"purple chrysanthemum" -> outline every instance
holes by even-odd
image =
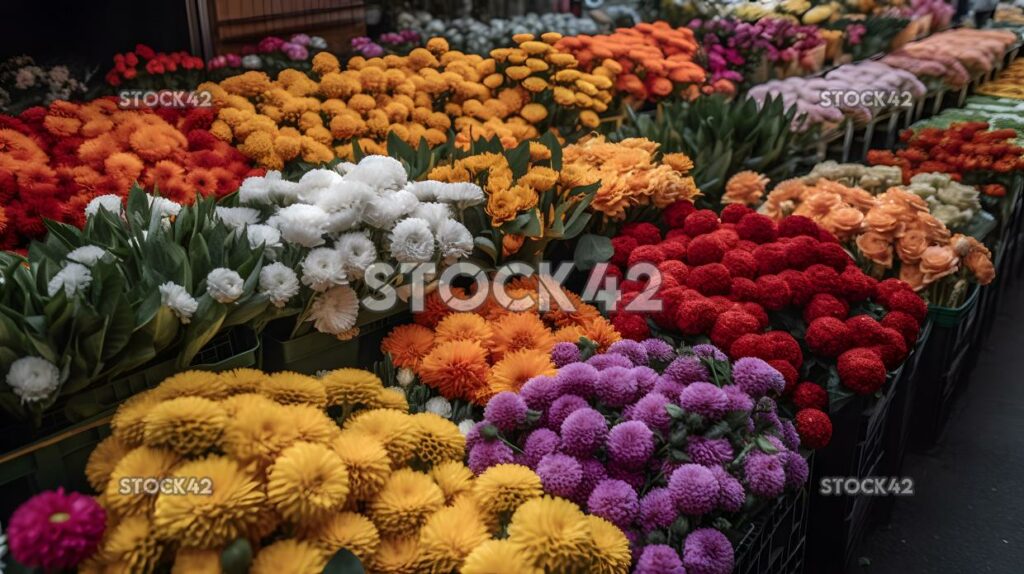
[[[576,344],[569,342],[560,342],[553,347],[551,353],[551,358],[556,367],[560,368],[569,364],[576,362],[580,360],[580,350]]]
[[[589,408],[583,408],[573,412],[565,419],[560,428],[561,442],[560,447],[561,451],[574,456],[581,457],[589,456],[604,443],[608,432],[608,424],[604,416],[596,410]]]
[[[779,454],[782,460],[785,477],[785,483],[788,488],[799,488],[806,483],[809,475],[809,470],[807,462],[799,453],[788,451]]]
[[[716,346],[711,344],[699,344],[692,347],[692,351],[697,357],[704,358],[709,358],[720,361],[728,361],[728,356]]]
[[[597,398],[605,405],[615,407],[622,407],[635,401],[638,391],[638,385],[631,368],[611,367],[600,372],[595,389]]]
[[[719,508],[728,512],[738,512],[742,507],[745,501],[746,495],[745,491],[741,483],[721,466],[717,466],[710,469],[719,484],[720,490],[718,501]]]
[[[9,542],[12,555],[19,563],[29,567],[55,571],[73,568],[92,554],[101,541],[107,521],[106,511],[93,498],[76,492],[65,493],[62,487],[54,491],[48,491],[37,494],[19,506],[11,516],[8,531]]]
[[[668,488],[661,487],[650,490],[640,501],[639,522],[646,531],[669,527],[678,516],[674,501]]]
[[[598,371],[592,366],[585,363],[573,363],[560,368],[556,378],[559,383],[559,395],[573,394],[588,399],[592,396],[594,384],[598,377]]]
[[[645,366],[639,366],[632,369],[631,371],[637,382],[638,394],[642,396],[652,391],[655,385],[661,378],[657,372],[649,367]]]
[[[680,395],[685,386],[670,379],[664,376],[661,376],[654,386],[653,391],[661,394],[673,401],[673,402],[678,401]]]
[[[608,477],[605,465],[597,459],[589,458],[580,461],[582,472],[582,477],[576,492],[572,498],[572,500],[582,507],[585,507],[590,495],[593,491],[597,484],[604,480]]]
[[[668,545],[659,544],[645,546],[636,564],[633,574],[687,574],[677,551]]]
[[[734,450],[728,440],[724,438],[710,439],[697,435],[693,435],[688,438],[686,450],[687,454],[693,462],[707,467],[711,467],[727,463],[732,461],[735,455]]]
[[[737,385],[726,385],[721,388],[729,398],[729,411],[744,411],[748,412],[752,410],[754,405],[753,399],[742,389]]]
[[[582,468],[578,460],[568,455],[555,453],[544,456],[536,466],[536,471],[541,480],[544,489],[547,493],[564,498],[570,498],[575,492],[582,478]]]
[[[480,441],[470,450],[468,458],[468,467],[476,474],[480,474],[489,468],[495,465],[514,462],[514,454],[511,448],[506,444],[498,439],[492,441]]]
[[[642,343],[647,353],[649,361],[654,360],[664,363],[671,361],[675,355],[672,346],[662,339],[645,339]]]
[[[697,357],[691,356],[682,356],[674,360],[665,370],[663,374],[664,377],[682,385],[688,385],[695,382],[709,380],[710,374],[706,367]]]
[[[729,574],[734,568],[734,551],[732,545],[723,533],[713,528],[699,528],[690,533],[685,542],[683,553],[683,563],[687,574]]]
[[[559,429],[566,418],[573,412],[579,409],[589,407],[589,403],[581,397],[571,394],[566,394],[559,397],[553,401],[547,412],[547,421],[549,428],[555,430]]]
[[[763,428],[773,429],[777,432],[781,432],[781,421],[777,413],[773,410],[765,411],[758,409],[754,412],[753,418],[755,422],[755,425],[761,424],[765,425]],[[780,440],[780,445],[782,444]]]
[[[607,352],[610,353],[620,354],[628,358],[634,365],[639,366],[647,365],[648,359],[647,351],[641,343],[628,339],[623,339],[610,345]]]
[[[523,448],[522,462],[526,466],[534,468],[544,456],[556,452],[560,443],[560,439],[557,433],[551,430],[544,428],[540,428],[531,432],[527,437],[524,443]]]
[[[480,434],[480,430],[490,422],[485,421],[479,421],[473,425],[466,435],[466,449],[471,449],[478,443],[485,440]]]
[[[671,402],[666,396],[658,392],[652,392],[645,395],[633,405],[630,414],[630,418],[642,422],[652,429],[663,433],[668,431],[671,424],[671,418],[664,406]]]
[[[773,498],[778,496],[783,492],[786,476],[781,461],[778,456],[759,452],[751,452],[744,462],[744,470],[746,482],[751,492],[755,495],[767,498]]]
[[[785,380],[782,374],[762,359],[754,357],[745,357],[738,360],[733,364],[732,371],[733,381],[752,397],[762,397],[772,392],[781,393],[785,387]]]
[[[698,414],[706,419],[713,421],[721,419],[729,410],[729,397],[722,389],[710,383],[704,382],[694,382],[686,387],[680,394],[680,404],[685,410]]]
[[[655,449],[653,432],[642,421],[627,421],[615,425],[610,431],[606,442],[607,450],[611,462],[632,469],[638,469],[646,465]]]
[[[635,366],[629,358],[620,354],[609,354],[608,353],[593,356],[585,362],[599,371],[602,371],[612,367],[620,367],[629,369]]]
[[[589,513],[603,518],[624,529],[628,527],[636,517],[639,510],[639,503],[636,491],[626,482],[613,479],[607,479],[598,483],[588,499],[587,506]]]
[[[503,391],[493,396],[486,405],[484,412],[485,419],[489,420],[500,430],[504,432],[510,432],[515,430],[526,422],[528,407],[524,400],[516,393],[509,391]]]
[[[520,388],[519,393],[530,409],[541,411],[546,410],[559,395],[559,385],[555,377],[546,375],[540,375],[530,379]]]
[[[786,420],[782,420],[781,434],[784,445],[790,450],[795,451],[799,449],[800,445],[800,437],[792,421]]]
[[[676,469],[670,477],[668,487],[676,504],[677,509],[684,514],[698,516],[709,512],[715,508],[719,495],[719,485],[711,471],[704,467],[696,464],[685,464]]]
[[[611,479],[617,479],[625,482],[638,491],[642,490],[648,478],[648,476],[644,470],[634,470],[613,465],[608,467],[607,472],[607,477]]]

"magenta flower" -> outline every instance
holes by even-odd
[[[510,432],[515,430],[526,422],[528,408],[526,403],[520,395],[509,391],[503,391],[491,398],[485,408],[484,413],[485,419],[490,421],[500,430],[504,432]]]
[[[701,528],[691,532],[685,541],[683,555],[683,564],[688,574],[729,574],[734,568],[734,551],[732,545],[723,533],[713,528]]]
[[[8,528],[9,546],[13,557],[20,563],[26,566],[48,570],[71,569],[92,555],[102,538],[106,524],[105,510],[91,497],[75,492],[65,493],[62,487],[57,490],[40,493],[24,503],[12,514]]]

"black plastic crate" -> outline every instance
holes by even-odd
[[[807,532],[809,501],[809,493],[806,487],[786,495],[758,515],[742,529],[742,536],[735,546],[735,561],[734,574],[799,574],[804,572],[805,558],[807,547]],[[813,467],[813,455],[807,462]]]

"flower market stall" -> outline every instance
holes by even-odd
[[[927,450],[939,441],[1020,270],[1024,168],[1024,74],[1020,28],[951,28],[952,6],[937,1],[817,3],[791,0],[769,4],[665,6],[662,15],[621,9],[606,14],[394,12],[343,47],[297,30],[204,60],[186,49],[140,44],[90,68],[19,57],[0,64],[0,484],[0,571],[299,573],[791,574],[851,571],[872,528],[900,512],[893,497],[848,493],[850,483],[908,479],[907,453]]]

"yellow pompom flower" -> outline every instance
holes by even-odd
[[[586,520],[590,525],[593,541],[597,551],[596,558],[591,566],[594,574],[627,574],[632,560],[630,542],[619,528],[601,517],[591,515],[587,515]]]
[[[590,524],[581,510],[573,503],[563,499],[546,496],[529,500],[518,508],[513,515],[508,528],[508,541],[528,562],[551,572],[587,571],[599,551],[595,545]]]
[[[170,450],[183,455],[200,454],[214,447],[218,442],[228,422],[228,417],[224,408],[218,403],[208,399],[192,396],[183,396],[161,402],[154,406],[144,420],[144,442],[148,446]]]
[[[537,162],[550,160],[552,156],[551,149],[546,145],[536,142],[529,142],[530,162]]]
[[[284,404],[307,404],[319,407],[327,405],[327,395],[324,385],[316,378],[292,372],[280,372],[269,376],[264,383],[261,392],[275,401]]]
[[[420,438],[415,454],[422,461],[429,465],[433,465],[448,461],[461,461],[465,453],[465,438],[459,430],[457,426],[450,421],[434,413],[425,412],[413,415],[413,419],[419,430]]]
[[[98,557],[105,567],[104,572],[153,572],[157,564],[162,558],[165,548],[154,534],[150,519],[142,515],[138,515],[126,518],[108,527],[98,553]]]
[[[457,569],[463,562],[466,556],[478,546],[489,539],[489,531],[478,510],[470,504],[461,504],[442,508],[427,519],[419,533],[419,542],[421,571],[433,574],[447,574]]]
[[[233,406],[234,413],[225,430],[222,441],[222,447],[225,453],[245,464],[256,462],[263,467],[270,466],[281,452],[296,441],[299,436],[290,411],[283,406],[270,400],[239,400]]]
[[[533,72],[543,72],[549,70],[549,65],[543,59],[535,58],[528,58],[525,63],[526,67],[527,67]]]
[[[280,574],[286,572],[290,574],[322,574],[329,558],[322,549],[310,542],[288,539],[284,539],[273,543],[261,549],[254,558],[250,570],[250,574]]]
[[[505,75],[511,79],[516,81],[520,81],[530,76],[531,72],[530,68],[523,66],[510,66],[505,71]]]
[[[484,86],[491,89],[495,89],[501,86],[504,81],[504,76],[499,73],[492,73],[483,78],[482,82]]]
[[[210,491],[162,494],[157,497],[153,513],[154,529],[158,538],[179,543],[184,548],[219,548],[257,528],[265,518],[266,495],[256,477],[233,460],[222,456],[211,456],[207,458],[181,464],[171,476],[191,480],[209,481]]]
[[[322,409],[308,405],[285,405],[284,408],[289,412],[296,427],[297,440],[327,445],[342,432],[340,428]]]
[[[410,536],[406,537],[390,538],[382,540],[375,555],[369,564],[368,571],[380,574],[419,574],[419,550],[418,537]]]
[[[375,555],[380,544],[380,538],[377,529],[371,521],[361,514],[353,512],[341,512],[329,516],[312,527],[308,533],[307,539],[316,544],[331,555],[343,548],[350,551],[365,564]]]
[[[513,511],[527,501],[541,496],[543,492],[541,481],[535,472],[525,466],[514,464],[499,464],[489,468],[476,479],[473,486],[474,496],[484,511],[496,515]]]
[[[544,574],[544,570],[538,568],[508,540],[489,540],[476,547],[466,558],[461,570],[461,574]]]
[[[224,384],[229,395],[259,392],[260,389],[267,376],[266,373],[260,370],[251,368],[240,368],[220,373],[220,379]]]
[[[522,86],[531,92],[536,93],[543,91],[548,88],[548,83],[542,78],[534,76],[535,77],[529,77],[522,81]]]
[[[176,553],[173,567],[172,565],[171,574],[222,574],[221,561],[221,556],[219,551],[210,549],[181,549]]]
[[[449,51],[449,45],[446,39],[442,37],[434,37],[427,41],[426,47],[430,52],[436,55],[439,55]]]
[[[368,503],[367,512],[383,536],[407,536],[416,533],[428,517],[441,508],[444,504],[444,494],[428,475],[408,468],[403,468],[394,472],[374,499]]]
[[[294,523],[314,522],[325,517],[331,512],[338,510],[346,503],[349,493],[349,476],[344,462],[327,446],[312,443],[298,442],[282,452],[270,469],[267,484],[267,498],[281,516]]]
[[[586,127],[592,129],[597,127],[600,123],[600,118],[593,110],[584,110],[580,112],[579,119],[581,124]]]
[[[349,484],[352,500],[363,501],[373,498],[383,486],[391,471],[391,462],[387,452],[380,441],[368,435],[355,431],[344,431],[331,442],[331,447],[346,466],[349,477]]]
[[[543,42],[530,40],[532,41],[525,41],[520,43],[518,47],[531,55],[540,55],[545,54],[552,50],[553,50],[552,46]]]
[[[389,388],[384,388],[378,398],[380,403],[380,408],[395,410],[405,412],[409,410],[409,406],[407,398],[405,394],[401,389]]]
[[[112,472],[120,460],[131,450],[115,436],[109,436],[98,444],[89,457],[85,470],[85,474],[90,485],[95,491],[101,493],[105,491]]]
[[[379,441],[388,453],[393,469],[404,465],[413,454],[419,440],[418,427],[407,413],[389,409],[374,409],[357,413],[345,422],[343,430],[365,434]]]
[[[321,76],[333,72],[338,72],[340,69],[340,63],[334,55],[328,52],[319,52],[312,58],[312,68],[315,73]]]
[[[551,44],[555,44],[563,37],[562,34],[555,32],[546,32],[541,35],[541,40],[546,43]]]
[[[155,499],[154,495],[145,493],[135,479],[146,478],[158,479],[168,476],[180,461],[180,457],[172,451],[141,446],[128,453],[114,466],[106,486],[105,495],[107,502],[106,506],[115,516],[122,517],[148,514],[153,507]]]
[[[193,370],[179,373],[163,380],[154,391],[155,396],[163,400],[186,396],[201,397],[213,400],[219,400],[229,395],[228,388],[217,373]]]
[[[538,123],[547,118],[548,114],[547,106],[537,103],[529,103],[520,110],[520,115],[528,121],[532,123]]]
[[[443,492],[446,504],[451,504],[455,498],[472,490],[474,475],[461,461],[451,460],[434,465],[429,472],[430,476]]]
[[[360,405],[367,406],[372,408],[378,406],[379,396],[384,387],[380,379],[374,374],[363,369],[343,368],[328,372],[320,379],[326,390],[328,407],[345,404],[353,406]]]

